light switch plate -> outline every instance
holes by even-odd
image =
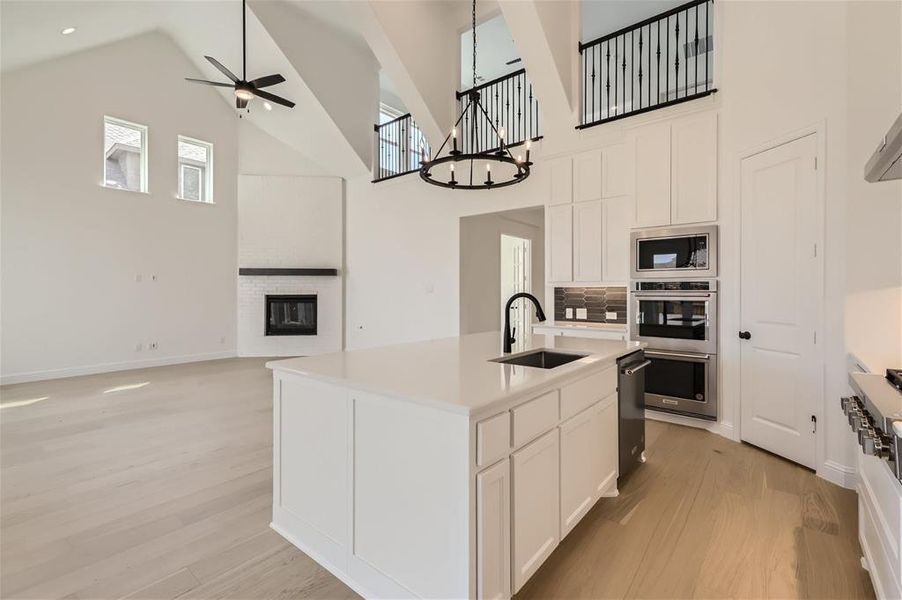
[[[577,308],[576,311],[576,319],[579,320],[586,320],[587,318],[587,309],[585,308]]]
[[[606,312],[606,320],[616,320],[617,318],[617,312]]]
[[[573,308],[565,308],[565,318],[568,319],[572,319],[573,317]]]

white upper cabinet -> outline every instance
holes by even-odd
[[[588,282],[602,281],[602,200],[595,201],[577,203],[573,204],[573,227],[574,231],[573,250],[573,281]]]
[[[671,195],[671,134],[669,123],[646,126],[635,131],[635,192],[636,226],[649,226],[666,225],[670,223],[671,215],[670,199]]]
[[[602,150],[592,150],[576,156],[574,160],[575,202],[583,202],[595,200],[602,198]]]
[[[547,216],[546,230],[547,240],[546,249],[548,270],[547,275],[548,280],[552,282],[568,282],[573,280],[573,212],[571,204],[549,206],[546,212]]]
[[[549,205],[567,204],[573,202],[573,174],[572,161],[570,157],[564,157],[549,161],[550,177],[550,194]]]
[[[622,196],[602,200],[602,280],[607,283],[624,283],[628,282],[629,264],[629,231],[633,224],[633,200],[631,196]]]
[[[717,216],[717,117],[716,113],[705,113],[675,121],[672,126],[671,141],[672,168],[671,173],[671,222],[675,224],[696,223],[716,220]]]
[[[601,198],[610,198],[628,195],[632,195],[634,178],[633,171],[633,158],[631,150],[631,144],[624,143],[606,147],[602,151],[602,162],[601,171],[603,176]]]
[[[667,122],[653,124],[636,129],[633,134],[635,163],[635,225],[641,227],[714,221],[717,217],[717,114],[712,112],[706,112]]]

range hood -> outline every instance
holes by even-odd
[[[865,179],[869,182],[887,181],[891,180],[902,179],[902,114],[900,114],[891,127],[874,153],[865,166]]]

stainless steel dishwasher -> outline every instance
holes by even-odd
[[[618,359],[618,386],[619,420],[618,432],[619,440],[619,478],[628,474],[639,464],[645,462],[645,370],[651,363],[645,357],[642,349]]]

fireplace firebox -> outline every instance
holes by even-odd
[[[284,336],[317,335],[317,295],[266,295],[265,336]]]

